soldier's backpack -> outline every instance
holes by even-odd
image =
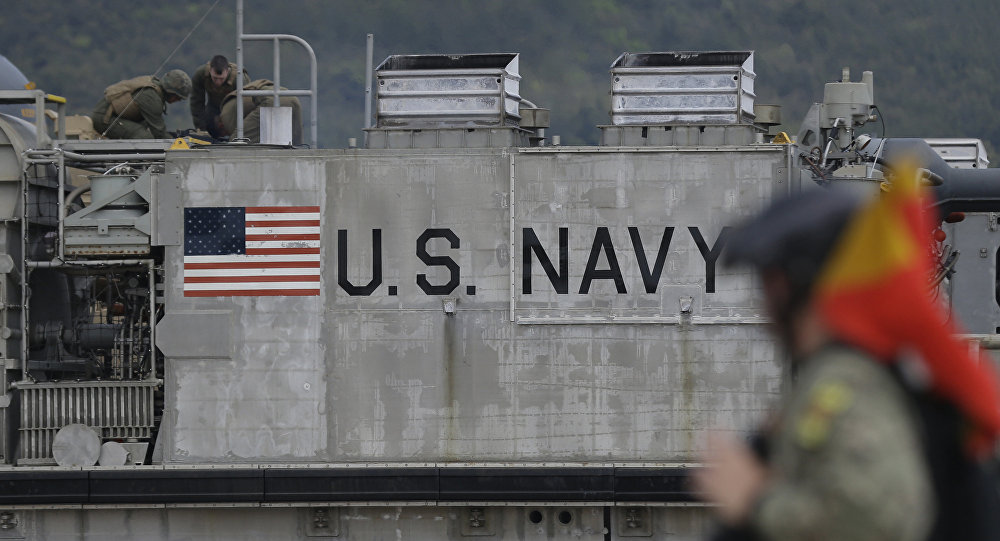
[[[109,104],[104,119],[105,123],[110,122],[111,118],[116,115],[121,118],[136,121],[142,120],[141,113],[132,98],[132,94],[137,90],[148,87],[157,88],[153,76],[146,75],[118,82],[107,87],[104,91],[104,98]]]

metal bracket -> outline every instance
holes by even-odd
[[[651,509],[644,507],[623,507],[617,509],[618,536],[623,537],[648,537],[652,536],[652,524]]]
[[[17,516],[13,512],[7,511],[3,511],[5,512],[0,512],[0,530],[10,530],[16,528],[18,524]]]
[[[495,535],[495,527],[496,521],[494,509],[482,507],[471,507],[463,510],[461,518],[461,536],[491,536]]]
[[[337,508],[318,507],[314,508],[306,509],[305,524],[306,537],[334,537],[339,536],[339,513]]]
[[[2,511],[0,514],[0,539],[24,539],[24,535],[19,528],[19,522],[16,514],[11,511]]]

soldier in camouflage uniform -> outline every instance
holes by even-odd
[[[244,130],[244,136],[252,143],[260,143],[260,107],[274,107],[274,96],[244,96],[243,100]],[[302,121],[300,100],[293,96],[281,96],[279,100],[280,106],[292,108],[292,145],[302,145]],[[237,107],[236,92],[231,92],[223,101],[221,117],[224,133],[232,136],[236,130]],[[271,80],[260,79],[251,82],[243,87],[247,90],[271,90],[275,87]]]
[[[836,341],[811,301],[811,288],[833,244],[858,203],[855,197],[832,190],[814,190],[777,204],[735,232],[727,244],[729,262],[751,263],[761,272],[766,304],[774,329],[790,355],[794,377],[773,420],[762,431],[754,449],[738,441],[722,440],[714,442],[707,461],[712,464],[695,475],[695,484],[707,500],[718,504],[717,511],[726,526],[719,539],[812,540],[918,540],[926,537],[934,517],[933,486],[920,438],[920,424],[911,400],[894,374],[867,353]]]
[[[168,72],[161,79],[151,76],[143,76],[118,82],[106,88],[104,94],[91,115],[95,131],[110,139],[164,139],[168,137],[164,119],[167,104],[187,99],[191,91],[191,81],[187,74],[181,70],[176,69]]]
[[[208,63],[197,68],[192,78],[193,89],[190,104],[190,109],[195,128],[206,131],[215,138],[225,137],[220,118],[223,99],[229,94],[236,90],[238,69],[236,64],[228,61],[226,57],[221,55],[216,55]],[[247,73],[244,69],[243,76],[244,86],[251,81]]]

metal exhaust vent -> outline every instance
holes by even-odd
[[[679,124],[695,124],[699,125],[752,123],[754,119],[754,90],[753,51],[736,51],[732,52],[683,52],[623,53],[612,63],[612,101],[611,116],[612,124],[618,126],[649,126]]]
[[[427,128],[488,127],[518,127],[520,119],[518,110],[520,105],[518,64],[519,54],[497,54],[427,55],[395,55],[387,57],[376,69],[377,86],[376,101],[376,124],[378,128],[422,129]]]

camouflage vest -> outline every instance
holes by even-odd
[[[104,92],[104,98],[109,104],[104,120],[109,123],[114,115],[126,119],[134,121],[142,121],[142,116],[138,106],[132,99],[133,92],[143,88],[154,88],[162,99],[163,93],[158,83],[159,81],[152,76],[147,75],[121,81],[106,88]]]
[[[265,79],[258,79],[244,85],[244,90],[260,90],[269,88],[273,87],[273,82],[269,80]]]
[[[244,83],[243,90],[263,90],[273,88],[273,82],[266,79],[258,79],[245,84]],[[244,115],[248,114],[266,97],[262,96],[243,96],[244,111]],[[223,101],[223,104],[236,99],[237,92],[234,90],[226,95]]]

